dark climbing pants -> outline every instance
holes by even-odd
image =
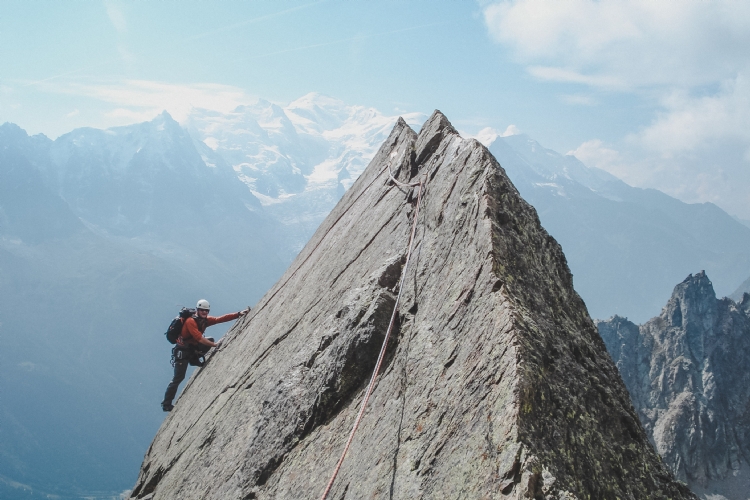
[[[174,370],[173,378],[167,387],[162,405],[171,405],[175,397],[180,383],[184,380],[188,365],[199,366],[203,366],[202,356],[211,348],[208,346],[201,344],[193,347],[183,348],[177,346],[173,348]]]

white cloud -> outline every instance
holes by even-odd
[[[622,80],[614,76],[602,75],[587,75],[573,70],[555,67],[543,66],[529,66],[527,69],[530,74],[543,80],[549,80],[567,83],[577,83],[597,87],[618,89],[626,87],[626,83]]]
[[[80,110],[78,109],[74,109],[74,110],[66,114],[68,115],[65,116],[70,117],[74,117],[79,115],[80,114]]]
[[[659,189],[689,202],[712,201],[728,211],[746,218],[750,217],[750,51],[750,2],[677,0],[662,1],[644,0],[509,0],[483,6],[484,19],[491,38],[511,49],[518,62],[524,65],[531,75],[543,81],[582,85],[595,90],[606,90],[598,96],[626,93],[636,96],[642,105],[653,107],[653,116],[648,124],[627,134],[613,148],[596,139],[584,142],[572,153],[588,165],[600,167],[634,185]],[[596,104],[580,94],[562,95],[562,101],[571,104]]]
[[[662,102],[663,112],[645,129],[630,136],[630,140],[649,150],[668,158],[680,153],[690,152],[716,141],[736,140],[747,144],[750,150],[750,80],[741,73],[737,78],[723,83],[717,93],[704,96],[692,96],[684,91],[674,91],[665,97]]]
[[[643,180],[632,177],[634,173],[630,165],[625,162],[620,152],[604,145],[602,141],[598,139],[593,139],[583,143],[576,149],[565,153],[568,155],[573,155],[589,167],[594,167],[602,169],[622,179],[627,179],[629,183],[637,185],[642,184]]]
[[[570,105],[587,106],[592,106],[597,104],[597,100],[591,96],[587,95],[579,94],[566,94],[560,96],[561,100],[565,103]]]
[[[500,135],[497,130],[492,127],[485,127],[476,134],[474,138],[482,144],[487,147],[495,141]],[[466,134],[460,134],[468,137],[472,137],[470,135]]]
[[[160,111],[158,108],[150,108],[138,111],[136,110],[125,108],[116,108],[105,113],[105,116],[111,118],[115,118],[117,122],[134,123],[149,121],[153,119]]]
[[[750,81],[743,73],[736,78],[722,84],[718,92],[708,95],[698,96],[682,91],[675,91],[666,96],[662,103],[663,109],[650,124],[639,131],[628,136],[624,144],[633,149],[633,158],[643,158],[632,169],[637,175],[649,179],[645,184],[691,202],[710,201],[743,218],[750,218]]]
[[[730,213],[750,220],[750,151],[748,147],[750,140],[749,110],[746,102],[740,103],[742,107],[734,105],[733,96],[730,92],[724,99],[713,97],[690,99],[675,99],[672,111],[661,116],[650,126],[631,136],[622,145],[622,149],[616,149],[597,139],[586,141],[570,153],[589,166],[605,170],[634,186],[655,188],[689,203],[712,202]]]
[[[507,137],[515,135],[519,135],[521,132],[519,128],[515,125],[511,123],[505,130],[502,134],[499,135],[502,137]]]
[[[603,0],[599,1],[575,0],[558,1],[540,0],[518,0],[490,4],[484,8],[484,19],[492,39],[511,47],[523,63],[534,65],[529,70],[538,78],[608,87],[614,84],[635,87],[647,85],[703,85],[734,77],[738,67],[750,66],[750,3],[727,0],[708,2],[689,0],[654,1],[650,0]]]
[[[107,82],[75,83],[54,81],[39,84],[48,92],[80,96],[112,104],[113,108],[107,112],[107,116],[120,119],[120,123],[150,120],[163,110],[167,110],[177,121],[183,121],[194,107],[224,112],[228,112],[240,105],[253,102],[257,100],[238,87],[218,84],[189,84],[183,85],[141,80],[127,80],[122,82]]]
[[[127,24],[125,16],[121,6],[116,3],[112,1],[106,1],[105,6],[108,17],[110,21],[118,33],[125,33],[127,30]]]
[[[487,147],[495,141],[499,137],[506,137],[519,134],[522,132],[513,123],[506,128],[504,132],[500,132],[496,129],[492,127],[486,127],[482,129],[475,135],[473,137]],[[465,134],[461,134],[470,137],[472,135]]]

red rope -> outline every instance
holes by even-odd
[[[339,472],[354,436],[362,418],[368,401],[373,390],[376,378],[379,372],[386,350],[398,310],[398,306],[407,272],[412,250],[421,201],[422,192],[424,181],[421,181],[417,184],[412,184],[419,187],[417,202],[406,260],[399,285],[399,291],[396,300],[388,329],[380,351],[379,356],[357,417],[355,421],[343,451],[323,494],[320,500],[326,500],[328,495]],[[406,185],[395,180],[390,171],[390,162],[389,164],[389,173],[394,181],[399,184]]]

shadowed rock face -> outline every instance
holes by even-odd
[[[578,294],[559,245],[541,228],[534,209],[522,200],[500,166],[479,142],[462,139],[438,111],[426,123],[418,136],[400,120],[370,165],[349,190],[284,275],[246,318],[236,325],[206,366],[195,374],[149,448],[133,493],[134,498],[296,499],[319,498],[338,459],[356,415],[394,305],[416,201],[415,189],[397,187],[388,179],[387,164],[401,181],[427,180],[414,252],[399,307],[397,328],[364,418],[329,498],[602,498],[694,498],[685,487],[675,483],[649,444],[623,384]]]
[[[619,369],[647,433],[665,462],[679,479],[688,483],[694,491],[713,499],[728,498],[734,500],[747,499],[750,491],[750,340],[750,295],[746,294],[738,304],[727,298],[717,300],[711,281],[703,272],[689,276],[675,287],[673,294],[661,314],[639,327],[618,316],[597,323],[598,329]]]

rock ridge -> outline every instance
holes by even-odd
[[[414,253],[402,294],[396,329],[367,411],[329,498],[694,498],[686,487],[674,481],[648,442],[622,382],[574,286],[561,247],[543,229],[533,208],[522,199],[490,152],[477,141],[462,139],[444,115],[436,110],[417,135],[400,119],[376,156],[323,223],[280,280],[248,315],[230,331],[218,352],[191,379],[148,450],[131,497],[140,499],[181,498],[254,499],[319,497],[343,447],[383,339],[398,289],[416,202],[415,189],[391,183],[387,169],[402,183],[427,178]]]
[[[596,324],[627,386],[640,419],[655,447],[677,478],[689,484],[694,491],[713,499],[745,500],[750,487],[750,342],[750,295],[746,293],[738,303],[728,298],[717,299],[711,282],[705,272],[701,271],[678,284],[660,315],[639,326],[618,316]]]

